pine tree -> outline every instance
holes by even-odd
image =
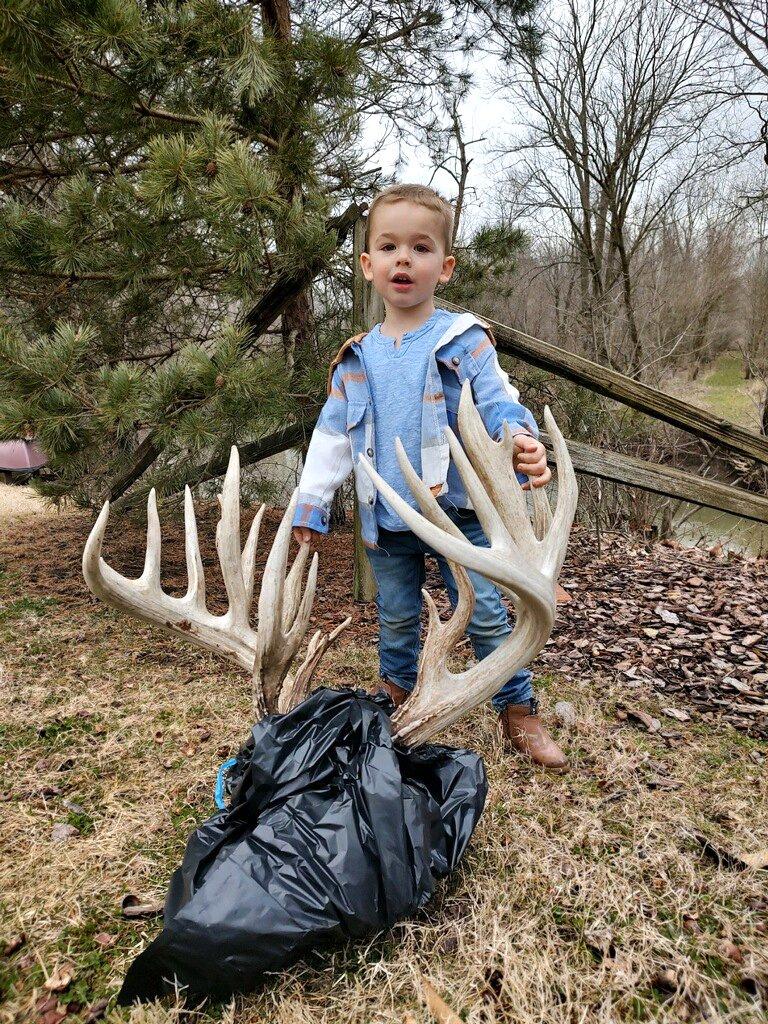
[[[152,0],[90,0],[85,4],[4,0],[0,4],[0,276],[3,298],[0,331],[0,439],[34,433],[48,454],[53,475],[43,493],[89,505],[120,495],[143,474],[166,490],[216,473],[232,443],[250,445],[254,458],[286,441],[296,445],[321,401],[326,355],[349,326],[351,303],[315,301],[329,291],[349,289],[349,252],[340,248],[361,202],[381,183],[381,175],[362,170],[368,156],[361,143],[361,117],[373,108],[403,129],[453,86],[447,55],[485,8],[459,2],[449,9],[433,0],[358,6],[265,0],[258,4],[210,0],[159,3]],[[493,18],[523,21],[533,5],[527,0],[512,0],[493,6]]]

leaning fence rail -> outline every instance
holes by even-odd
[[[512,356],[655,418],[722,446],[734,452],[768,465],[768,438],[625,375],[482,315],[475,313],[489,325],[497,342],[498,351]],[[475,312],[458,305],[437,298],[437,306],[457,312]]]

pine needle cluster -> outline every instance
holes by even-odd
[[[257,5],[229,0],[95,0],[75,5],[58,0],[2,0],[0,18],[0,439],[35,436],[49,457],[49,473],[41,488],[49,497],[97,506],[123,480],[137,481],[148,468],[159,487],[175,488],[188,465],[215,465],[230,443],[253,440],[287,423],[309,422],[324,394],[324,357],[350,329],[350,247],[342,252],[329,222],[349,205],[368,198],[382,183],[381,170],[367,170],[362,118],[372,110],[404,132],[428,113],[433,93],[452,88],[446,56],[480,9],[473,3],[405,0],[395,8],[384,0],[360,7],[338,0],[263,0]],[[282,304],[282,317],[254,328],[252,311],[281,280],[306,282]],[[528,9],[530,0],[509,0],[510,9]],[[507,14],[496,4],[495,20]]]

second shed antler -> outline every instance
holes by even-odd
[[[434,602],[424,590],[430,619],[414,691],[392,717],[396,736],[410,746],[424,742],[496,693],[517,670],[531,662],[545,645],[551,633],[555,615],[555,584],[563,562],[578,495],[575,475],[565,442],[548,408],[543,416],[553,444],[558,470],[558,495],[554,515],[542,490],[532,489],[534,524],[530,522],[525,495],[513,469],[514,439],[506,423],[502,442],[492,441],[473,402],[469,382],[463,384],[458,420],[462,443],[446,428],[452,456],[491,548],[474,547],[451,521],[411,465],[398,438],[396,445],[401,471],[420,508],[421,514],[404,501],[361,456],[360,463],[395,511],[418,537],[451,562],[459,595],[455,612],[445,624],[440,621]],[[465,569],[472,569],[494,582],[514,603],[517,616],[514,630],[491,655],[462,672],[452,673],[447,666],[448,657],[468,625],[474,606],[474,590]]]
[[[295,491],[277,532],[264,569],[258,604],[258,624],[255,630],[250,623],[257,544],[265,506],[256,513],[243,550],[240,539],[240,474],[238,450],[233,446],[220,500],[221,518],[216,530],[216,545],[229,605],[223,616],[210,613],[206,607],[205,582],[190,488],[185,489],[185,545],[188,579],[187,594],[177,598],[163,592],[160,582],[161,535],[154,488],[148,498],[147,544],[144,571],[138,579],[129,580],[112,569],[100,556],[109,515],[109,501],[105,504],[89,536],[83,554],[83,573],[90,590],[101,600],[140,619],[154,623],[202,647],[229,656],[252,673],[254,709],[259,719],[266,713],[289,710],[306,696],[313,673],[326,649],[351,620],[347,619],[325,637],[319,630],[310,641],[304,661],[294,675],[289,671],[307,630],[317,581],[318,555],[313,556],[302,594],[302,582],[310,545],[302,545],[290,570],[286,574],[292,522],[297,502]]]

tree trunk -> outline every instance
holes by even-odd
[[[376,314],[381,310],[381,300],[364,278],[360,264],[360,254],[364,249],[365,221],[361,216],[354,226],[353,245],[353,329],[356,333],[369,328],[378,321]],[[375,600],[377,588],[370,562],[366,554],[361,535],[358,502],[354,487],[354,550],[353,595],[354,600],[360,602],[369,602]]]

